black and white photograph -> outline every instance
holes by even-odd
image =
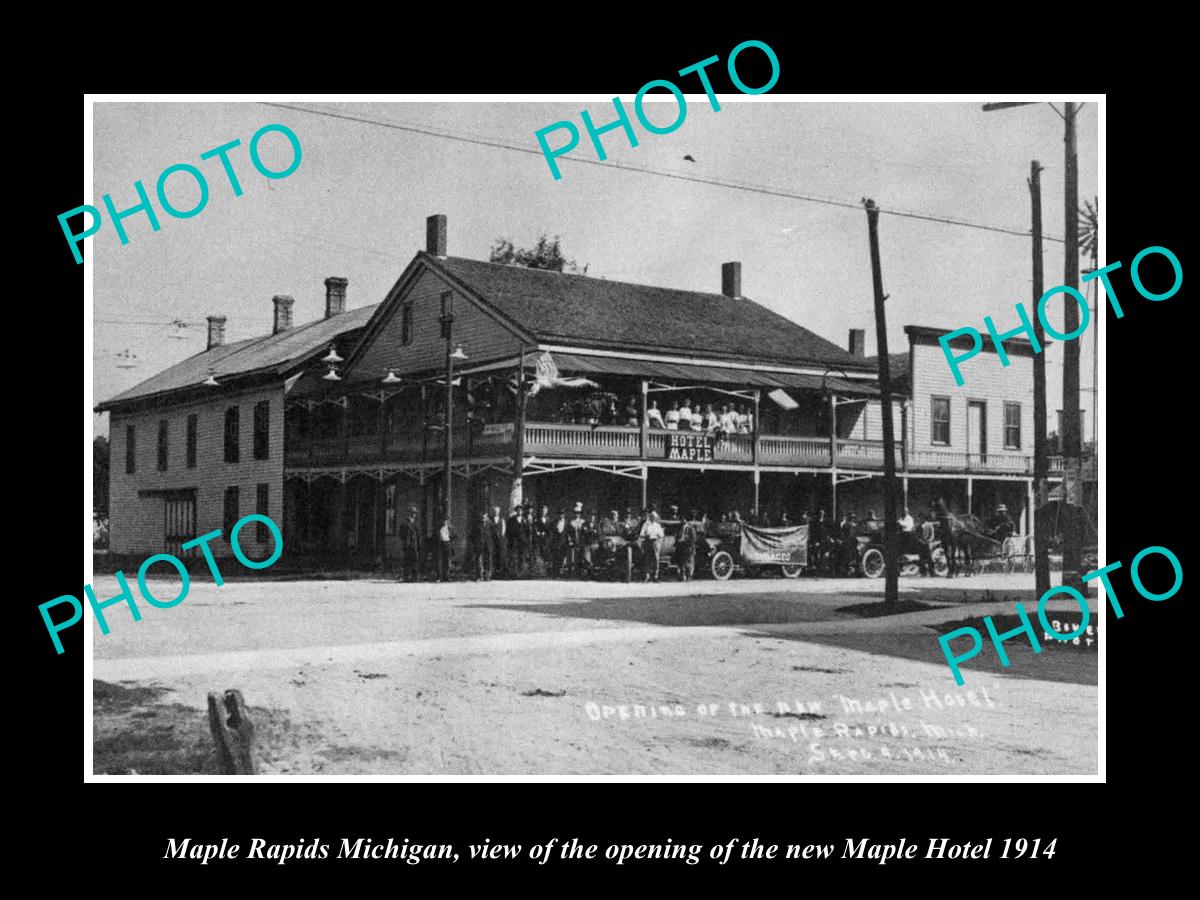
[[[90,207],[60,224],[89,284],[92,578],[80,601],[91,696],[85,780],[244,776],[270,780],[468,778],[901,780],[1059,777],[1102,780],[1100,585],[1102,504],[1099,482],[1105,377],[1096,338],[1104,315],[1104,96],[864,97],[703,91],[694,76],[673,92],[574,97],[97,98],[91,102]],[[1152,256],[1140,268],[1148,291],[1169,287],[1171,264]],[[52,641],[72,610],[66,602],[43,612]]]

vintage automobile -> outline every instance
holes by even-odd
[[[778,552],[774,554],[777,558],[767,561],[764,556],[773,555],[768,552],[759,552],[752,562],[743,551],[743,527],[740,522],[711,524],[703,542],[707,545],[708,563],[706,567],[716,580],[728,580],[736,571],[749,571],[759,574],[776,571],[790,579],[798,578],[807,566],[806,537],[802,541],[800,553]],[[795,529],[750,528],[759,535],[790,532]],[[798,554],[805,562],[794,561]],[[700,567],[699,553],[696,567]]]
[[[856,572],[866,578],[879,578],[884,575],[886,568],[884,549],[884,534],[882,530],[861,532],[856,538]],[[940,577],[947,576],[949,569],[948,561],[944,550],[934,536],[934,529],[932,523],[923,523],[917,530],[916,537],[928,545],[933,565],[933,573]],[[920,555],[914,552],[899,552],[900,574],[907,575],[919,574],[920,569]]]

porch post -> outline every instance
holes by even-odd
[[[831,515],[833,519],[837,520],[837,432],[836,409],[836,399],[832,391],[828,391],[827,396],[829,405],[830,427],[829,447],[831,467]]]
[[[514,507],[523,502],[523,473],[527,400],[528,396],[525,381],[524,369],[525,363],[525,348],[522,346],[517,372],[516,403],[514,426],[514,442],[513,475],[508,507],[504,510],[505,516]]]
[[[901,467],[902,471],[908,472],[908,402],[906,398],[901,405]],[[905,479],[905,501],[907,504],[907,479]]]
[[[752,460],[757,472],[760,456],[760,439],[761,430],[760,407],[760,399],[761,391],[757,387],[754,391],[754,414],[752,434]]]
[[[647,507],[648,501],[648,467],[642,464],[641,471],[641,507],[643,510]]]
[[[973,480],[969,475],[967,478],[967,514],[973,514],[973,510],[972,506],[973,502]]]
[[[1034,521],[1033,518],[1035,514],[1034,503],[1033,479],[1026,479],[1026,494],[1025,527],[1024,534],[1029,535],[1033,534]]]
[[[647,457],[648,445],[648,381],[643,379],[641,383],[641,393],[642,401],[641,406],[640,429],[640,458],[644,459]],[[643,508],[645,508],[645,498],[643,495]],[[643,477],[645,474],[645,467],[643,467]]]

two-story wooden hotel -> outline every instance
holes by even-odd
[[[557,512],[579,501],[600,513],[648,504],[747,514],[757,506],[769,515],[881,511],[882,440],[877,361],[865,357],[863,331],[853,329],[845,349],[742,295],[740,263],[726,263],[712,274],[720,293],[699,293],[449,257],[445,216],[428,219],[426,250],[417,253],[380,304],[346,310],[347,280],[328,278],[324,319],[293,327],[290,297],[276,296],[272,334],[231,344],[223,342],[224,318],[210,316],[208,349],[97,406],[111,415],[110,538],[114,554],[178,553],[181,541],[261,511],[283,525],[287,558],[324,565],[390,565],[397,557],[395,525],[415,506],[429,534],[444,503],[446,366],[452,349],[451,508],[460,536],[477,510],[499,505],[507,516],[517,474],[524,499]],[[1003,368],[991,349],[969,362],[967,386],[956,388],[936,338],[949,329],[907,326],[908,351],[892,356],[898,470],[908,506],[918,515],[939,495],[956,510],[986,515],[1003,502],[1024,534],[1032,528],[1032,352],[1025,341],[1006,342],[1012,365]],[[677,437],[645,414],[652,407],[664,415],[682,406],[736,417],[742,427],[705,435],[699,452],[671,453]],[[585,378],[598,387],[564,387],[551,379],[555,372],[564,379]]]

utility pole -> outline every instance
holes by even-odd
[[[1064,498],[1068,505],[1063,551],[1063,583],[1078,586],[1081,572],[1080,517],[1075,513],[1080,504],[1081,451],[1079,398],[1080,356],[1079,340],[1064,342],[1063,413]],[[1064,216],[1064,284],[1077,289],[1079,284],[1078,233],[1078,177],[1076,123],[1078,108],[1073,102],[1064,102],[1065,133],[1064,138],[1065,203]],[[1078,305],[1068,298],[1064,306],[1064,333],[1070,334],[1077,330],[1079,322]]]
[[[885,569],[885,607],[894,607],[898,601],[898,578],[897,541],[898,516],[896,506],[896,468],[891,385],[886,326],[885,303],[887,297],[883,290],[878,234],[879,210],[873,200],[863,198],[863,202],[867,212],[874,295],[874,305],[877,334],[883,439],[884,543]]]
[[[1042,597],[1050,588],[1049,553],[1044,528],[1039,524],[1036,509],[1045,503],[1045,490],[1048,473],[1046,370],[1044,353],[1034,353],[1033,359],[1034,401],[1034,509],[1029,512],[1034,536],[1036,596]],[[1028,184],[1031,196],[1032,220],[1032,286],[1033,306],[1035,310],[1044,290],[1042,220],[1040,176],[1043,167],[1035,159],[1031,163]],[[1040,347],[1045,347],[1045,337],[1040,316],[1035,316],[1033,324],[1035,339]]]

